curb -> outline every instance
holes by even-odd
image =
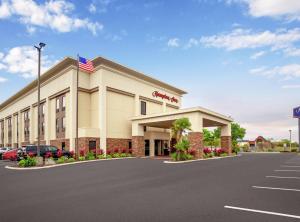
[[[38,167],[29,167],[25,168],[9,166],[5,166],[6,169],[15,170],[37,170],[53,168],[58,167],[72,165],[86,163],[102,161],[119,160],[129,159],[133,159],[137,157],[126,157],[124,158],[117,158],[105,159],[87,160],[83,161],[79,161],[68,163],[58,164],[46,166]]]
[[[189,163],[201,161],[212,160],[216,160],[226,158],[240,157],[241,156],[240,154],[238,155],[232,156],[218,157],[203,159],[192,160],[180,161],[164,161],[164,163],[169,164],[180,164]]]
[[[279,154],[282,152],[241,152],[239,153],[246,154]]]

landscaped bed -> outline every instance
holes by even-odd
[[[93,161],[102,160],[120,159],[133,157],[132,156],[131,151],[130,149],[127,153],[126,149],[114,149],[114,153],[109,151],[105,154],[101,149],[99,150],[85,153],[84,150],[81,150],[78,159],[76,160],[74,152],[70,152],[71,154],[69,157],[65,156],[64,157],[62,152],[58,153],[57,154],[57,158],[53,157],[51,152],[45,153],[47,154],[43,157],[43,161],[39,164],[39,159],[30,153],[17,163],[17,165],[13,167],[6,167],[9,168],[48,168],[60,165],[64,165],[68,164]]]

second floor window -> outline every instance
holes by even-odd
[[[141,115],[146,115],[146,102],[145,101],[141,101]]]
[[[58,134],[59,131],[59,127],[60,129],[59,124],[59,118],[57,118],[56,121],[56,131]]]
[[[66,98],[64,95],[62,98],[62,111],[65,111],[66,105]]]
[[[63,117],[62,120],[62,131],[65,132],[66,124],[65,117]]]
[[[58,97],[56,100],[56,112],[59,112],[60,108],[60,100]]]

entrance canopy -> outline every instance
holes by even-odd
[[[196,108],[181,109],[176,111],[149,115],[140,116],[132,118],[132,130],[133,136],[143,136],[144,132],[143,127],[147,126],[168,129],[170,129],[174,121],[181,118],[188,118],[192,125],[192,132],[202,132],[204,127],[221,127],[222,131],[222,135],[231,136],[230,124],[233,120],[232,118],[209,110],[201,107],[194,107]]]

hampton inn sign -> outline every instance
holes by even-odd
[[[178,103],[178,99],[177,99],[173,96],[174,97],[169,96],[166,94],[161,93],[157,91],[155,91],[152,93],[153,97],[157,98],[158,97],[164,100],[165,99],[169,101],[174,103]]]

